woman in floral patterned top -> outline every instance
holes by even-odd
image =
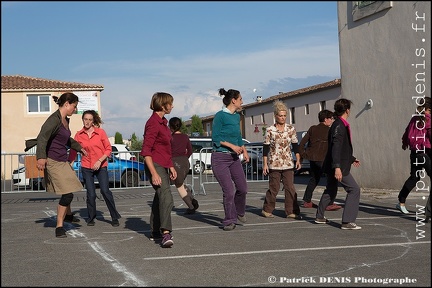
[[[298,152],[298,141],[295,128],[291,125],[286,123],[286,119],[288,110],[285,104],[279,100],[274,101],[274,112],[276,123],[266,129],[265,138],[263,145],[264,150],[263,159],[263,174],[269,176],[269,188],[266,193],[262,213],[263,217],[274,218],[273,211],[275,209],[276,197],[280,189],[281,179],[283,184],[285,193],[285,211],[287,218],[301,220],[300,209],[297,200],[297,195],[294,184],[294,169],[300,169],[301,165],[300,156]],[[296,157],[295,165],[292,156],[291,145]]]

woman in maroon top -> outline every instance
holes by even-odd
[[[156,192],[152,203],[150,219],[150,225],[152,233],[151,239],[162,239],[161,245],[165,248],[171,247],[173,243],[171,234],[172,230],[171,211],[173,207],[173,198],[170,188],[170,180],[176,179],[177,175],[173,165],[171,153],[171,132],[167,124],[168,122],[164,115],[170,113],[173,107],[173,96],[164,92],[157,92],[152,97],[150,107],[154,112],[145,124],[143,145],[140,154],[144,157],[146,166],[146,174]]]
[[[189,158],[193,152],[191,143],[188,135],[181,133],[182,122],[180,118],[174,117],[169,120],[169,126],[172,132],[172,138],[171,142],[172,150],[172,159],[174,166],[177,173],[177,178],[173,181],[177,189],[180,196],[188,207],[185,214],[194,214],[197,209],[198,209],[199,205],[197,200],[193,198],[192,189],[188,185],[184,184],[185,180],[190,169],[190,165]]]

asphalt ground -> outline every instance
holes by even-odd
[[[408,198],[407,207],[413,213],[405,216],[394,208],[397,201],[397,191],[377,190],[362,190],[359,215],[356,223],[363,228],[359,230],[343,230],[339,228],[343,209],[325,212],[330,224],[314,224],[316,209],[301,208],[303,220],[286,219],[283,209],[284,191],[279,192],[274,218],[263,218],[260,214],[268,182],[251,182],[247,198],[247,223],[238,225],[233,231],[223,231],[220,222],[224,215],[221,190],[218,184],[207,184],[205,188],[206,194],[195,195],[200,205],[196,215],[184,215],[186,208],[176,190],[172,188],[175,207],[172,212],[174,244],[172,248],[161,248],[159,243],[149,240],[149,219],[153,193],[152,188],[144,188],[113,191],[118,209],[122,216],[119,227],[112,227],[108,211],[103,200],[97,200],[98,215],[96,225],[91,227],[85,225],[86,211],[85,192],[75,193],[72,209],[81,220],[78,224],[64,223],[68,238],[56,238],[54,234],[55,227],[56,209],[59,197],[46,192],[1,193],[1,286],[63,286],[97,287],[104,286],[305,286],[317,287],[324,286],[403,287],[408,286],[431,287],[431,223],[424,223],[424,208],[428,194],[412,191]],[[308,175],[296,176],[295,184],[300,204]],[[318,203],[324,188],[321,184],[314,193],[313,202]],[[341,187],[335,202],[344,205],[345,193]]]

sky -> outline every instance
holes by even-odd
[[[224,1],[197,2],[179,1],[109,1],[103,2],[81,1],[43,2],[35,1],[1,1],[1,75],[17,75],[79,83],[103,85],[104,89],[101,93],[101,116],[104,123],[102,127],[110,137],[119,131],[126,140],[134,134],[141,140],[145,123],[151,114],[150,99],[155,92],[167,92],[174,96],[174,108],[167,118],[178,117],[185,121],[196,115],[202,117],[212,115],[222,108],[222,99],[218,94],[219,88],[240,90],[245,105],[254,102],[257,96],[268,97],[340,78],[340,69],[336,1],[311,2],[293,1],[252,1],[248,2]]]

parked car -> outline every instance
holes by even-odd
[[[202,173],[206,170],[211,169],[211,163],[212,141],[212,137],[190,137],[190,141],[192,146],[193,153],[189,159],[191,169],[193,169],[194,174],[198,174]],[[249,143],[248,139],[243,139],[244,143]]]
[[[110,183],[118,184],[122,187],[138,187],[141,180],[142,182],[147,180],[145,173],[145,164],[142,162],[120,159],[112,154],[112,157],[107,158],[108,164],[108,177]],[[73,164],[73,168],[77,174],[80,181],[84,184],[84,181],[82,177],[82,173],[80,172],[81,164],[81,154],[77,154],[77,158]],[[95,176],[95,183],[97,183],[97,179]]]
[[[207,169],[211,169],[211,161],[212,141],[211,137],[189,137],[192,147],[193,153],[189,158],[190,166],[194,174],[198,174],[202,173]]]
[[[249,163],[244,162],[245,170],[248,174],[251,171],[261,172],[263,168],[263,159],[262,161],[263,153],[263,142],[253,142],[249,143],[246,143],[245,146],[247,150],[250,157]],[[310,170],[310,162],[306,159],[302,159],[302,168],[295,172],[296,175]],[[298,132],[297,136],[300,143],[302,137],[306,134],[305,130],[304,132]],[[294,160],[294,166],[296,161],[295,153],[292,151],[292,156]],[[240,155],[241,161],[242,159],[242,155]]]
[[[33,190],[44,190],[45,188],[43,182],[43,177],[37,178],[26,178],[25,168],[24,164],[20,164],[18,168],[19,169],[13,170],[12,177],[13,184],[18,187],[27,187]]]
[[[131,155],[129,148],[124,144],[113,144],[111,145],[112,149],[112,152],[114,156],[120,158],[120,159],[136,161],[138,159],[132,153]]]
[[[141,181],[147,181],[147,178],[145,174],[145,164],[141,162],[121,159],[115,156],[113,156],[108,158],[108,172],[109,182],[121,187],[138,187]],[[24,165],[20,164],[19,168],[13,171],[12,178],[15,186],[25,186],[35,190],[45,190],[43,177],[30,179],[26,178]],[[81,154],[77,154],[77,157],[72,166],[76,173],[79,179],[84,185],[84,181],[80,170],[81,166]],[[98,183],[96,176],[95,178],[95,183]]]
[[[249,162],[244,162],[243,159],[243,154],[240,154],[240,160],[241,160],[244,167],[246,173],[251,174],[249,173],[260,172],[263,170],[263,147],[262,142],[247,142],[246,144],[245,142],[245,147],[248,153],[249,157]]]

